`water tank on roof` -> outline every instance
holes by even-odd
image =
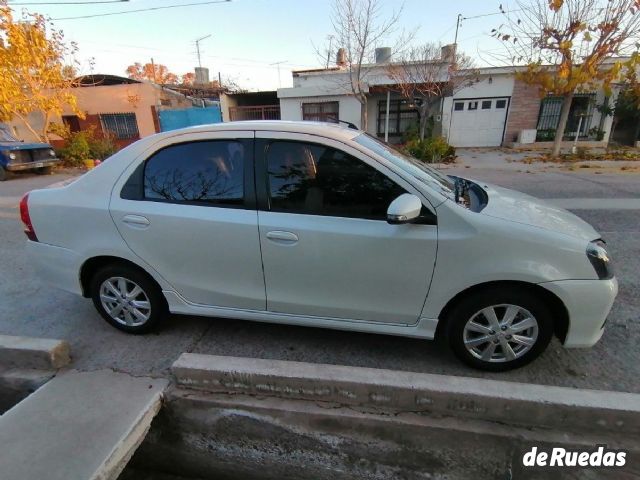
[[[378,64],[388,63],[391,61],[392,51],[390,47],[375,48],[375,63]]]
[[[345,48],[339,48],[337,52],[336,60],[336,64],[339,66],[345,66],[347,63],[347,59],[346,52]]]

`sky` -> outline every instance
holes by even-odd
[[[195,44],[197,38],[212,35],[200,43],[202,67],[209,67],[212,79],[221,74],[223,80],[232,79],[241,87],[251,90],[266,90],[292,86],[291,71],[295,69],[316,68],[322,65],[314,46],[325,46],[332,31],[331,16],[333,0],[234,0],[227,2],[90,18],[67,18],[97,14],[200,2],[205,0],[134,0],[109,3],[79,4],[100,0],[8,0],[16,12],[23,9],[48,15],[53,21],[55,28],[63,30],[67,40],[76,42],[80,48],[76,56],[81,74],[102,73],[124,75],[127,66],[136,62],[147,63],[153,60],[180,75],[191,71],[198,65]],[[489,53],[500,49],[500,43],[490,36],[490,30],[500,25],[501,16],[497,14],[500,2],[508,9],[508,2],[497,0],[405,0],[398,27],[410,31],[417,29],[414,40],[417,45],[429,41],[450,43],[454,41],[457,14],[469,17],[462,20],[458,36],[459,50],[476,59],[478,65],[486,64]],[[402,5],[400,1],[380,0],[382,16],[390,15]],[[389,38],[388,47],[394,44]]]

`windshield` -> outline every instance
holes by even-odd
[[[435,189],[442,194],[450,199],[454,199],[455,195],[455,181],[437,170],[414,158],[401,152],[377,139],[365,133],[354,138],[355,142],[365,147],[388,160],[400,168],[409,173],[417,179]]]
[[[0,141],[9,142],[18,142],[18,140],[9,133],[6,129],[0,128]]]

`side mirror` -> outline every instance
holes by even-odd
[[[419,217],[422,207],[422,202],[416,195],[405,193],[396,198],[389,206],[387,212],[387,222],[390,224],[404,224],[413,222]]]

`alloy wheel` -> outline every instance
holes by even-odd
[[[539,326],[535,317],[527,310],[519,306],[510,304],[501,304],[486,307],[474,314],[466,323],[463,332],[463,339],[465,347],[470,354],[476,358],[488,362],[510,362],[525,355],[535,344],[538,338]]]
[[[136,283],[124,277],[110,277],[103,281],[99,290],[100,299],[102,306],[108,315],[114,320],[122,325],[131,326],[140,326],[146,323],[149,319],[151,315],[151,303],[145,291]]]

